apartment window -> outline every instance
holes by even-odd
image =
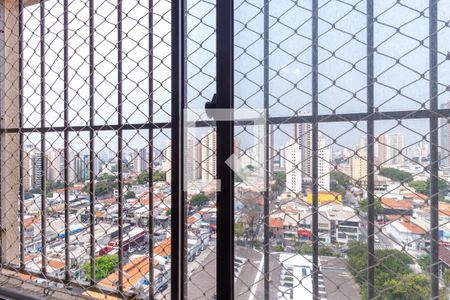
[[[91,299],[112,296],[120,298],[170,299],[246,299],[405,298],[412,293],[419,298],[437,299],[449,292],[450,211],[448,154],[449,50],[447,45],[450,15],[444,1],[411,2],[405,1],[293,1],[289,0],[183,1],[3,0],[0,197],[2,276],[12,284],[54,291],[57,298],[80,294]],[[16,293],[6,283],[3,293]]]

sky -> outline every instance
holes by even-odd
[[[374,28],[375,52],[375,105],[379,111],[423,109],[428,106],[428,34],[427,1],[419,0],[398,1],[394,0],[375,1],[376,24]],[[353,0],[337,1],[319,0],[319,114],[365,112],[366,108],[366,2]],[[148,1],[123,1],[123,68],[124,122],[143,123],[148,122],[149,93],[153,98],[154,122],[170,121],[170,2],[163,0],[157,1],[153,10],[153,90],[149,91],[149,54]],[[291,116],[300,111],[311,111],[311,1],[275,0],[269,5],[269,72],[270,116]],[[263,17],[262,10],[264,0],[235,0],[235,45],[235,92],[234,105],[239,108],[263,108]],[[187,0],[187,23],[186,84],[188,108],[202,108],[215,92],[215,51],[216,46],[214,1]],[[95,67],[94,78],[95,124],[118,124],[117,106],[117,15],[114,1],[95,1]],[[89,74],[88,13],[87,0],[70,1],[69,16],[69,57],[70,105],[69,118],[72,125],[85,125],[89,118]],[[63,47],[62,0],[46,1],[46,101],[46,126],[62,126],[63,90]],[[25,78],[24,85],[26,127],[40,126],[40,67],[39,5],[27,7],[24,37]],[[446,23],[450,18],[447,1],[439,1],[439,104],[450,100],[450,63],[446,55],[450,50],[450,28]],[[365,123],[354,124],[343,122],[320,125],[330,145],[336,138],[336,144],[346,147],[358,144],[360,136],[365,134]],[[403,132],[407,145],[419,140],[429,129],[427,120],[407,120],[400,127],[396,122],[384,121],[375,123],[375,132]],[[123,133],[130,148],[138,148],[146,144],[147,131]],[[117,140],[112,132],[101,132],[96,147],[115,151]],[[275,146],[285,144],[293,132],[292,125],[283,125],[275,132]],[[155,133],[155,147],[165,148],[170,129]],[[87,133],[78,136],[74,133],[71,147],[80,151],[87,142]],[[54,134],[47,137],[48,145],[58,147],[62,146],[62,139]],[[27,136],[28,143],[38,143],[39,135]]]

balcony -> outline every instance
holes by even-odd
[[[450,13],[443,0],[426,2],[354,0],[331,1],[249,0],[223,1],[5,0],[3,5],[0,150],[0,296],[10,299],[44,298],[137,299],[446,299],[450,289],[450,144],[448,119],[450,115],[450,50],[445,42],[450,38]]]

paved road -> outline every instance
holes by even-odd
[[[345,260],[341,258],[331,257],[319,257],[322,265],[322,272],[323,276],[328,300],[343,300],[347,299],[356,300],[360,300],[359,287],[356,283],[353,277],[347,269]]]

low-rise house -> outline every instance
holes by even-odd
[[[397,220],[387,224],[385,228],[386,233],[390,235],[394,240],[404,245],[407,249],[412,250],[420,250],[426,248],[426,241],[425,239],[426,235],[426,230],[415,223],[401,219]]]
[[[385,197],[380,198],[382,206],[384,209],[384,215],[412,215],[413,213],[413,206],[410,201],[402,199],[391,198]]]

